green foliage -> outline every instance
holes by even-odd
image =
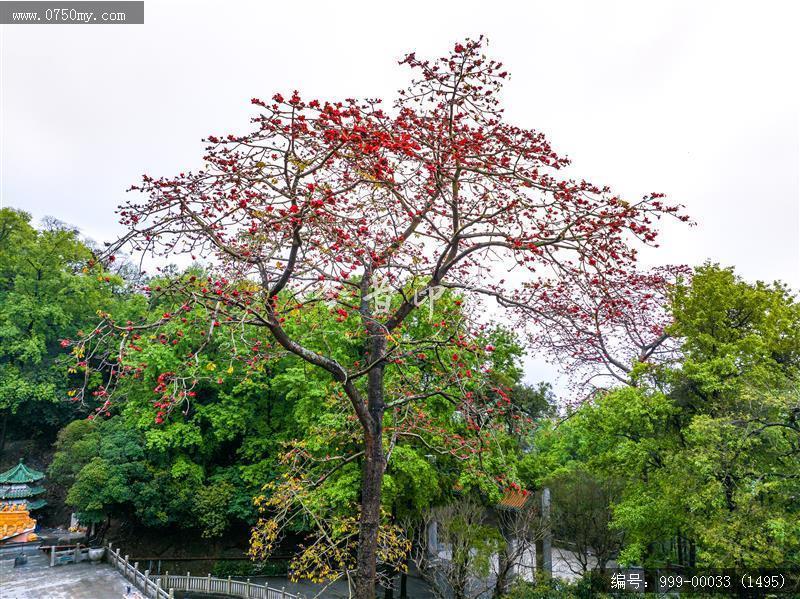
[[[82,468],[97,454],[99,447],[99,437],[95,434],[96,424],[93,420],[82,419],[73,421],[59,431],[55,447],[56,451],[48,471],[48,475],[51,482],[68,487],[75,482],[75,478]]]
[[[253,577],[257,576],[274,577],[283,577],[287,576],[288,570],[288,561],[284,560],[272,560],[260,562],[255,562],[247,560],[220,560],[215,563],[211,572],[212,576],[221,578],[232,577]]]
[[[48,474],[54,482],[68,486],[67,504],[73,506],[82,522],[100,522],[109,517],[122,518],[149,526],[190,523],[193,498],[202,480],[192,476],[179,462],[171,468],[162,459],[147,452],[144,434],[129,426],[120,416],[101,421],[76,420],[59,433],[56,453]]]
[[[723,269],[714,265],[705,265],[697,270],[690,285],[677,287],[673,302],[674,324],[670,332],[683,340],[684,357],[675,383],[684,403],[694,406],[698,403],[719,401],[723,404],[746,385],[763,389],[779,388],[796,376],[800,357],[800,307],[787,287],[781,283],[767,284],[760,282],[751,285],[737,277],[731,269]],[[713,411],[714,405],[703,407]]]
[[[747,284],[727,269],[707,265],[697,270],[691,284],[675,290],[673,304],[675,322],[670,331],[681,338],[683,357],[678,363],[658,368],[652,384],[614,390],[598,397],[556,428],[545,427],[538,432],[534,450],[523,461],[524,478],[541,482],[589,473],[597,480],[619,488],[619,495],[610,503],[608,534],[624,534],[624,547],[618,561],[656,566],[677,560],[675,538],[695,545],[697,565],[711,567],[783,567],[800,563],[800,525],[795,514],[800,513],[800,396],[797,385],[800,372],[800,307],[784,285]]]
[[[118,394],[124,398],[113,411],[118,414],[104,422],[71,424],[61,432],[51,473],[55,480],[71,487],[68,499],[89,520],[122,513],[142,524],[157,526],[168,524],[199,528],[205,537],[218,537],[236,522],[252,523],[254,516],[253,498],[265,483],[278,477],[285,468],[279,463],[288,442],[301,442],[304,450],[317,456],[353,452],[361,440],[353,421],[334,392],[330,377],[289,354],[244,373],[229,359],[231,352],[242,350],[217,337],[209,341],[193,372],[186,372],[183,359],[188,347],[206,341],[176,320],[163,327],[158,335],[144,335],[136,341],[140,351],[130,358],[131,371],[119,381]],[[458,475],[458,460],[439,455],[437,468],[424,445],[401,443],[394,448],[383,502],[401,518],[426,508],[450,491]],[[323,511],[350,514],[359,499],[361,467],[357,460],[339,468],[311,498]],[[197,376],[191,399],[159,423],[153,405],[161,373],[178,372],[187,377]],[[123,472],[102,456],[114,447],[111,436],[101,443],[98,431],[110,428],[125,430],[141,452],[141,460],[129,458],[150,473],[150,483],[134,480],[136,472]],[[333,349],[341,359],[358,357],[359,343],[347,341],[343,331],[321,331],[313,322],[313,311],[301,322],[289,323],[286,327],[307,327],[306,336],[319,336],[318,343],[329,343],[330,339],[346,340]],[[499,372],[511,380],[520,375],[514,360],[519,350],[503,345],[508,336],[492,332]],[[454,419],[454,405],[431,398],[431,412],[439,423],[454,431],[464,431],[464,424]],[[155,299],[149,309],[158,313],[176,308]],[[426,318],[413,326],[432,327]],[[502,472],[505,464],[497,462],[496,471]],[[119,481],[131,488],[120,492]],[[169,490],[169,501],[158,495]],[[176,344],[164,342],[171,338],[179,340]],[[189,320],[194,313],[184,313]],[[412,367],[405,374],[414,375]]]
[[[569,582],[556,578],[539,577],[535,583],[522,580],[517,580],[503,599],[599,599],[612,596],[600,591],[608,586],[596,574],[590,572],[575,582]],[[623,593],[624,595],[635,595],[632,593]]]
[[[473,580],[487,577],[491,570],[493,557],[505,548],[506,541],[497,526],[488,521],[486,507],[474,498],[469,496],[463,496],[447,504],[434,508],[426,515],[425,522],[436,522],[438,540],[448,548],[448,559],[424,559],[421,568],[428,581],[434,589],[437,596],[467,597],[470,584]]]
[[[148,470],[145,462],[142,441],[131,429],[120,425],[119,421],[95,422],[88,430],[73,422],[59,437],[60,448],[51,470],[53,479],[71,483],[67,497],[67,503],[75,507],[82,522],[101,522],[109,516],[122,516],[136,510],[138,486],[148,479]],[[82,435],[78,439],[75,430]],[[70,462],[70,468],[63,467]]]
[[[198,489],[195,498],[195,511],[198,523],[202,530],[203,536],[207,538],[222,536],[228,527],[229,521],[230,508],[237,490],[233,484],[225,480],[219,480]]]
[[[508,416],[481,441],[488,445],[479,455],[459,455],[452,441],[471,438],[465,417],[448,398],[434,394],[414,404],[426,417],[423,425],[408,426],[418,413],[403,403],[411,383],[423,385],[440,377],[446,390],[452,350],[425,350],[399,367],[386,370],[387,409],[384,444],[390,456],[382,495],[385,513],[408,523],[435,506],[451,502],[455,488],[466,494],[476,493],[490,503],[500,499],[499,481],[552,487],[557,523],[577,542],[613,553],[623,543],[619,562],[658,565],[674,559],[674,537],[694,543],[698,565],[765,567],[798,563],[800,552],[798,442],[798,369],[800,365],[800,309],[785,286],[743,283],[731,270],[708,265],[697,270],[691,283],[674,289],[672,335],[680,337],[683,355],[678,363],[650,368],[638,385],[607,392],[558,425],[541,421],[534,435]],[[348,519],[359,501],[360,459],[360,431],[329,375],[290,355],[278,355],[247,370],[230,358],[267,339],[216,336],[209,340],[177,318],[137,340],[138,352],[127,357],[129,370],[117,389],[123,400],[108,419],[72,422],[59,433],[50,479],[69,488],[68,500],[87,523],[118,515],[148,526],[176,525],[200,530],[205,537],[218,537],[237,524],[255,522],[254,500],[266,482],[286,478],[309,485],[306,517],[295,520],[286,530],[309,531],[311,514]],[[68,292],[85,292],[80,310],[73,314],[42,311],[32,331],[46,322],[69,323],[89,317],[89,306],[108,306],[120,313],[146,309],[156,313],[178,311],[169,298],[129,299],[115,281],[73,269],[85,252],[69,231],[35,232],[22,214],[5,211],[0,222],[0,243],[15,243],[71,248],[46,276],[59,278],[59,289],[31,286],[32,276],[5,252],[0,260],[0,291],[20,304]],[[511,332],[490,328],[475,343],[493,346],[488,365],[458,349],[462,369],[491,368],[492,384],[464,379],[458,393],[468,392],[493,402],[504,399],[493,386],[505,387],[516,410],[538,420],[553,415],[553,397],[549,386],[521,386],[520,346]],[[18,323],[21,313],[3,303],[0,333],[10,340],[1,352],[3,406],[17,414],[25,404],[14,377],[42,381],[56,388],[67,381],[53,366],[57,348],[48,346],[67,333],[61,328],[23,339]],[[346,364],[363,359],[364,340],[350,334],[347,324],[332,322],[322,302],[287,319],[286,331]],[[460,334],[460,300],[446,293],[431,317],[421,310],[399,332],[410,340],[440,335],[443,345]],[[176,373],[191,383],[192,396],[157,423],[154,390],[164,372]],[[495,542],[490,530],[481,530],[475,541],[486,542],[474,555],[488,554]],[[188,371],[184,355],[201,343],[205,349]],[[200,306],[182,314],[185,319],[207,320]],[[570,514],[597,525],[580,528]],[[37,367],[26,371],[28,357],[38,357]]]
[[[431,460],[427,458],[421,449],[408,446],[399,446],[394,449],[392,456],[391,468],[384,479],[384,502],[390,506],[395,506],[395,514],[401,518],[411,516],[432,505],[442,497],[442,485],[439,476]]]
[[[465,518],[457,517],[441,528],[440,539],[453,549],[452,558],[454,562],[463,563],[466,571],[471,575],[483,578],[489,575],[492,556],[496,555],[501,549],[504,541],[498,530],[494,526],[477,525]]]
[[[30,215],[6,207],[0,211],[0,418],[7,421],[6,427],[11,430],[23,430],[30,436],[53,434],[74,415],[74,407],[65,401],[70,384],[66,366],[58,359],[64,355],[59,343],[61,339],[74,338],[82,327],[92,327],[98,310],[114,310],[122,316],[140,302],[134,301],[130,308],[122,307],[131,300],[120,277],[103,271],[97,267],[86,268],[91,256],[89,248],[80,241],[76,232],[55,221],[49,221],[44,229],[38,230],[30,226]]]

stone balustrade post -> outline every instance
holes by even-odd
[[[249,578],[247,578],[246,581],[246,599],[250,599],[251,594],[250,592],[251,586],[251,582]]]

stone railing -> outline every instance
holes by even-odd
[[[70,563],[79,563],[77,562],[88,560],[89,547],[78,544],[74,545],[60,545],[43,547],[41,548],[49,552],[50,560],[50,566],[53,567],[59,565]]]
[[[146,599],[174,599],[174,593],[172,588],[165,590],[162,586],[161,580],[151,577],[148,570],[141,572],[138,568],[138,562],[130,563],[128,555],[121,556],[119,547],[114,551],[109,543],[106,553],[106,557],[107,561],[140,591]]]
[[[110,543],[107,549],[107,560],[148,599],[173,599],[175,590],[224,595],[246,599],[304,599],[301,597],[287,592],[283,589],[276,589],[268,586],[251,583],[249,579],[245,581],[235,580],[230,577],[226,579],[214,578],[210,574],[206,576],[178,575],[167,572],[163,575],[151,575],[148,569],[140,573],[137,562],[131,564],[128,555],[121,556],[119,547],[114,551]]]
[[[231,597],[238,597],[246,599],[302,599],[297,595],[291,594],[282,589],[277,589],[262,585],[254,584],[249,581],[234,580],[230,576],[226,579],[215,578],[210,575],[204,576],[193,576],[189,573],[184,575],[167,574],[156,578],[162,581],[162,586],[176,590],[225,595]]]

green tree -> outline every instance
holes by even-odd
[[[679,362],[637,368],[649,375],[638,379],[638,386],[605,392],[557,427],[546,427],[538,432],[534,452],[526,458],[524,468],[527,478],[542,481],[550,477],[579,477],[585,471],[606,484],[621,485],[619,496],[611,503],[609,535],[624,534],[625,544],[619,560],[629,563],[661,564],[677,560],[706,566],[779,567],[798,563],[800,556],[800,526],[797,521],[800,492],[800,400],[797,390],[800,356],[800,306],[784,284],[745,283],[730,270],[709,264],[697,269],[690,283],[675,288],[671,306],[674,322],[668,332],[681,342]]]
[[[458,344],[462,316],[459,297],[448,293],[438,299],[432,317],[420,312],[410,319],[407,333],[410,339],[441,335],[439,346],[418,348],[413,360],[406,360],[401,371],[387,375],[387,390],[393,409],[386,414],[384,443],[388,458],[381,503],[388,540],[394,530],[407,538],[414,533],[420,520],[432,507],[452,500],[456,487],[464,492],[478,491],[490,501],[500,499],[502,486],[517,480],[515,466],[523,447],[520,442],[524,411],[513,404],[522,374],[519,364],[521,349],[513,335],[502,329],[486,330],[483,337],[472,342],[483,347],[491,347],[491,362],[482,366],[493,372],[494,384],[486,387],[483,381],[459,389],[450,379],[448,370],[456,351],[464,369],[478,369],[481,362]],[[254,555],[260,557],[273,548],[286,529],[307,534],[309,551],[301,554],[292,570],[300,577],[336,577],[343,571],[338,562],[352,556],[356,530],[347,524],[357,515],[362,454],[358,426],[347,410],[343,410],[334,383],[293,356],[286,356],[287,371],[275,374],[272,382],[288,382],[285,398],[300,394],[305,397],[296,404],[292,419],[301,425],[298,429],[291,426],[278,483],[269,485],[260,501],[267,517],[260,521],[253,538]],[[361,340],[348,338],[344,325],[339,335],[308,317],[300,323],[286,324],[290,333],[294,325],[318,332],[321,341],[328,339],[327,350],[343,360],[357,360],[363,349]],[[472,395],[484,394],[495,410],[475,415],[448,393],[448,384],[457,392]],[[443,392],[407,401],[409,383],[419,380],[418,389],[435,388]],[[387,564],[385,574],[404,568],[399,564]],[[391,526],[401,522],[403,530]]]
[[[29,214],[9,208],[0,210],[0,451],[4,445],[7,430],[21,431],[27,437],[43,436],[51,438],[58,429],[73,417],[74,409],[65,401],[70,384],[66,366],[58,361],[63,355],[59,340],[75,336],[82,327],[91,327],[97,316],[97,311],[115,309],[128,298],[122,278],[96,268],[86,268],[92,257],[90,249],[79,239],[76,231],[52,220],[46,221],[44,228],[38,230],[31,226]]]
[[[441,337],[410,337],[406,325],[423,302],[445,289],[458,290],[477,309],[485,298],[527,327],[552,328],[552,321],[567,317],[545,299],[590,271],[601,286],[616,286],[635,272],[638,243],[655,243],[659,217],[679,215],[679,207],[666,205],[656,192],[628,203],[604,187],[560,175],[569,161],[557,155],[540,132],[506,122],[498,97],[508,71],[484,54],[484,38],[459,42],[444,56],[426,61],[411,53],[400,62],[414,71],[409,85],[391,106],[378,107],[374,100],[329,101],[276,94],[268,101],[252,98],[257,111],[250,132],[208,138],[201,170],[188,169],[174,177],[145,177],[136,188],[148,197],[126,203],[119,212],[128,232],[117,244],[163,256],[200,252],[212,259],[212,277],[183,287],[187,303],[205,305],[212,320],[197,325],[225,336],[246,336],[255,328],[267,333],[272,350],[291,352],[338,383],[339,401],[354,414],[360,426],[363,450],[360,525],[354,597],[374,599],[382,503],[381,493],[386,464],[383,427],[406,366],[413,365],[415,349],[441,346]],[[355,362],[340,362],[329,353],[329,345],[303,335],[291,336],[283,325],[326,306],[326,321],[347,323],[346,332],[362,346]],[[463,353],[479,353],[463,336],[450,341],[458,350],[437,357],[450,375],[481,376],[484,369],[464,370]],[[103,318],[97,336],[82,343],[84,347],[126,326]],[[371,301],[384,289],[401,299],[384,312]],[[452,377],[443,394],[468,400],[453,388]],[[555,336],[543,335],[555,350],[564,348]],[[413,380],[402,400],[415,396]],[[122,334],[122,352],[130,348]]]

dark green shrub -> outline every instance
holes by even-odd
[[[288,562],[284,560],[276,560],[264,562],[254,562],[247,560],[226,560],[222,561],[217,561],[214,565],[211,572],[212,576],[220,578],[235,577],[278,576],[286,576],[288,571]]]

